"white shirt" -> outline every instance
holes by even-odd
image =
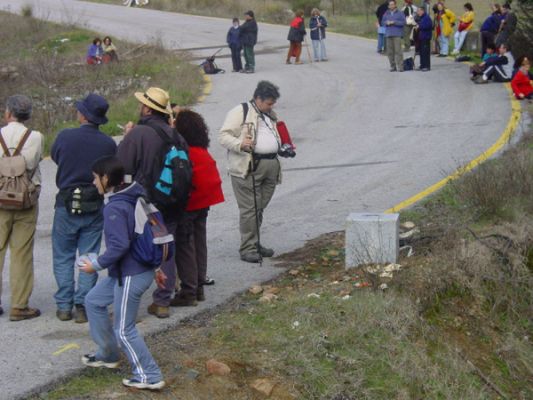
[[[261,154],[270,154],[277,153],[279,149],[279,144],[275,132],[272,121],[265,115],[265,119],[259,118],[259,121],[257,135],[257,139],[254,150],[254,153]]]
[[[26,162],[27,171],[32,178],[32,182],[37,186],[41,186],[41,174],[39,166],[39,163],[42,159],[44,148],[44,143],[43,136],[40,132],[32,130],[32,131],[22,149],[21,154],[24,158]],[[12,155],[23,136],[27,128],[22,123],[16,122],[10,122],[7,126],[3,127],[0,131],[5,142]],[[4,156],[4,150],[0,145],[0,156]]]

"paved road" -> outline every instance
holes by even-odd
[[[500,85],[474,86],[469,82],[465,65],[434,58],[431,73],[389,73],[387,59],[375,53],[375,42],[339,35],[330,35],[328,39],[329,62],[298,66],[284,64],[285,52],[278,48],[287,44],[285,27],[261,24],[258,48],[266,53],[257,57],[257,73],[253,75],[227,73],[213,77],[213,91],[203,104],[195,108],[206,117],[213,136],[211,149],[222,172],[226,166],[225,152],[218,144],[215,137],[227,111],[234,105],[249,99],[258,80],[267,79],[277,83],[283,94],[276,109],[293,133],[298,153],[297,158],[283,161],[284,179],[265,215],[264,243],[282,253],[302,246],[306,240],[323,233],[342,229],[345,218],[351,211],[382,211],[407,198],[445,176],[463,162],[472,159],[494,142],[504,129],[511,112],[506,90]],[[44,315],[36,320],[12,323],[4,316],[0,318],[0,399],[17,398],[78,370],[80,355],[93,349],[86,326],[58,322],[54,317],[55,307],[52,297],[55,287],[52,274],[50,238],[55,169],[51,162],[42,162],[45,180],[35,253],[36,284],[31,304],[40,307]],[[74,1],[43,0],[26,2],[33,3],[36,15],[55,21],[75,23],[118,38],[148,43],[159,37],[168,48],[215,47],[223,43],[230,21]],[[143,306],[141,329],[147,334],[175,324],[184,317],[222,302],[256,282],[270,279],[282,271],[268,262],[261,270],[238,260],[238,242],[237,209],[228,178],[224,177],[225,204],[213,208],[209,220],[209,273],[218,283],[207,289],[207,302],[200,307],[174,311],[170,320],[162,321],[147,317]],[[0,0],[0,8],[19,12],[20,0]],[[4,273],[5,292],[3,296],[3,307],[9,308],[8,274]],[[224,57],[218,64],[231,71],[230,60]],[[213,50],[196,51],[196,55],[205,55]]]

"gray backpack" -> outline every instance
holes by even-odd
[[[11,210],[23,210],[28,209],[37,204],[38,198],[38,192],[28,173],[25,159],[20,153],[31,133],[31,129],[27,129],[13,154],[11,154],[3,137],[0,132],[0,144],[3,148],[4,154],[0,159],[0,209]]]

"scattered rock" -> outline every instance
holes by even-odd
[[[296,269],[293,269],[289,271],[289,275],[294,276],[298,275],[301,272]]]
[[[339,251],[335,250],[331,250],[327,252],[327,255],[332,257],[336,257],[339,256]]]
[[[306,296],[309,298],[318,298],[316,299],[320,298],[320,295],[316,293],[311,293]]]
[[[379,289],[384,290],[388,289],[388,285],[386,283],[382,283],[379,287]]]
[[[277,299],[278,297],[277,295],[270,293],[268,293],[264,295],[259,299],[260,304],[261,303],[269,303]]]
[[[399,239],[404,239],[402,240],[408,239],[414,236],[414,234],[419,233],[419,229],[417,228],[415,228],[410,230],[399,234]]]
[[[393,276],[393,273],[391,272],[383,272],[381,273],[380,273],[379,277],[382,278],[391,278],[392,280]]]
[[[280,293],[281,289],[277,287],[266,286],[262,288],[265,294],[272,294],[276,295]]]
[[[377,265],[373,265],[375,266],[370,266],[366,268],[366,270],[369,274],[373,274],[373,275],[377,274],[381,271],[381,267]]]
[[[253,285],[248,291],[250,294],[255,295],[259,294],[263,292],[263,288],[262,287],[258,285]]]
[[[346,295],[342,297],[342,300],[347,300],[351,298],[351,296],[350,295]]]
[[[411,221],[407,221],[403,223],[399,226],[403,229],[408,230],[414,229],[416,225]]]
[[[200,374],[197,370],[191,369],[189,369],[186,374],[187,379],[192,380],[196,380],[200,375]]]
[[[393,272],[398,271],[403,267],[399,264],[396,264],[392,263],[384,267],[383,271],[386,272]]]
[[[268,397],[271,395],[273,390],[275,386],[276,385],[269,380],[265,378],[261,379],[257,379],[249,386],[258,392]]]
[[[292,325],[293,329],[295,329],[299,327],[300,325],[299,321],[294,321]]]
[[[218,361],[214,359],[211,359],[206,362],[206,368],[209,374],[213,375],[224,376],[230,374],[231,370],[229,366],[226,364],[222,362]]]

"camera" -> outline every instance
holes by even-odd
[[[292,144],[284,143],[286,144],[282,144],[278,152],[278,155],[282,157],[289,158],[294,158],[296,155],[296,153],[291,145]]]

